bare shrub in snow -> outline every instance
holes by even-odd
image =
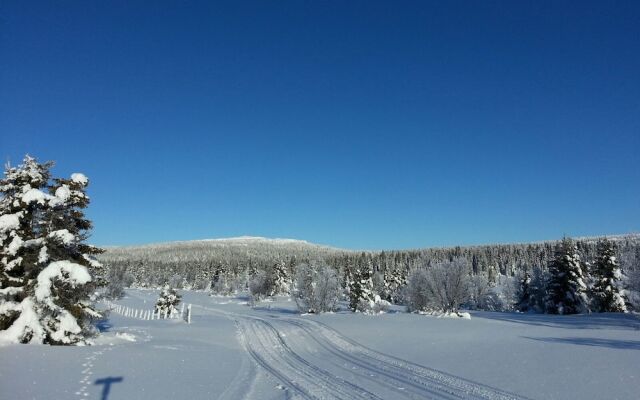
[[[488,280],[486,276],[482,274],[476,275],[469,278],[469,294],[468,298],[467,305],[470,309],[483,309],[487,302],[487,298],[490,294],[492,290],[489,284]]]
[[[626,290],[625,291],[627,300],[632,308],[637,311],[640,310],[640,270],[633,270],[627,273],[625,283]]]
[[[249,288],[250,300],[252,304],[254,304],[267,297],[272,295],[275,291],[274,282],[270,275],[265,271],[260,271],[255,274],[249,281]]]
[[[462,259],[455,259],[450,262],[439,263],[429,267],[417,269],[412,272],[409,277],[407,288],[408,307],[410,311],[439,311],[447,313],[456,312],[460,306],[469,298],[469,285],[468,281],[469,267],[466,261]]]
[[[105,289],[104,295],[106,298],[114,300],[120,299],[125,295],[124,289],[131,286],[134,281],[134,277],[123,267],[119,266],[110,268],[107,277],[107,283]]]
[[[319,313],[335,310],[338,302],[340,287],[336,273],[332,268],[321,262],[316,263],[304,264],[297,266],[294,289],[292,294],[299,310],[306,313]]]

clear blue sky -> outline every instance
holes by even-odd
[[[640,231],[640,1],[429,2],[321,1],[140,2],[129,1],[3,1],[0,7],[0,156],[17,162],[26,152],[43,160],[55,159],[57,176],[80,170],[90,176],[92,203],[87,213],[96,223],[92,242],[105,245],[248,235],[297,238],[341,247],[374,249],[543,240],[562,237]]]

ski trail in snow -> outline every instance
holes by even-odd
[[[404,391],[403,395],[414,398],[491,399],[499,400],[522,399],[522,397],[470,381],[391,356],[380,353],[344,336],[320,322],[301,319],[286,319],[287,322],[304,330],[308,338],[313,340],[334,357],[333,361],[340,360],[357,366],[366,372],[361,376],[366,379],[372,378],[378,381],[400,388]]]
[[[237,374],[225,391],[220,396],[217,400],[227,400],[248,399],[252,398],[252,394],[254,389],[257,371],[255,365],[249,357],[242,357],[241,365]],[[244,333],[240,327],[238,321],[235,321],[238,339],[243,348],[248,352]]]
[[[252,355],[260,365],[283,382],[286,386],[292,388],[301,398],[316,399],[332,398],[347,399],[356,399],[383,400],[380,397],[364,388],[357,385],[314,365],[303,358],[289,347],[277,329],[266,320],[251,318],[246,318],[240,323],[246,334],[248,346]]]
[[[243,346],[256,363],[284,385],[294,398],[315,399],[386,399],[390,398],[427,399],[450,399],[518,400],[523,398],[512,394],[378,352],[342,335],[331,328],[319,322],[301,318],[282,318],[271,316],[258,316],[238,314],[208,307],[197,307],[220,314],[235,321],[240,332],[239,337]]]

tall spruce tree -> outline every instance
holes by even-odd
[[[588,305],[587,288],[583,271],[583,264],[578,253],[575,243],[569,238],[565,238],[556,246],[555,255],[549,266],[549,278],[546,305],[547,312],[557,314],[574,314],[588,311]]]
[[[34,158],[26,156],[22,164],[14,168],[7,166],[4,179],[0,180],[0,269],[0,340],[17,343],[72,344],[85,341],[92,332],[90,320],[101,316],[93,308],[89,297],[99,281],[93,277],[103,268],[92,256],[101,251],[82,242],[86,240],[91,224],[84,217],[82,210],[89,204],[85,191],[88,181],[84,175],[74,173],[70,180],[57,179],[50,183],[50,170],[52,163],[38,163]]]
[[[623,293],[620,288],[620,282],[622,278],[622,274],[615,255],[615,244],[605,238],[598,242],[596,259],[593,268],[593,305],[595,310],[601,312],[626,312],[625,299]]]
[[[386,268],[384,272],[384,299],[393,303],[397,303],[399,299],[400,300],[402,288],[406,285],[406,277],[401,269],[396,265],[393,269],[389,267]]]
[[[365,263],[358,264],[354,272],[353,279],[350,284],[349,296],[350,300],[350,309],[353,311],[366,311],[371,308],[374,302],[373,283],[372,277],[373,273],[373,269],[370,263]]]
[[[518,311],[524,312],[528,312],[534,309],[533,299],[532,292],[532,281],[529,272],[525,270],[520,279],[516,294],[517,300],[516,307]]]
[[[273,266],[272,272],[274,283],[273,281],[274,290],[273,294],[288,294],[290,290],[291,280],[288,273],[286,265],[284,261],[277,261]]]

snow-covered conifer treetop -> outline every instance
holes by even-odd
[[[103,266],[92,257],[102,251],[83,243],[91,227],[82,210],[88,205],[89,199],[85,192],[89,180],[83,174],[75,173],[68,179],[51,179],[52,162],[38,163],[34,157],[26,156],[19,167],[7,167],[4,179],[0,180],[0,282],[0,341],[19,343],[73,344],[85,342],[92,328],[89,322],[100,315],[92,308],[89,296],[99,284]]]

